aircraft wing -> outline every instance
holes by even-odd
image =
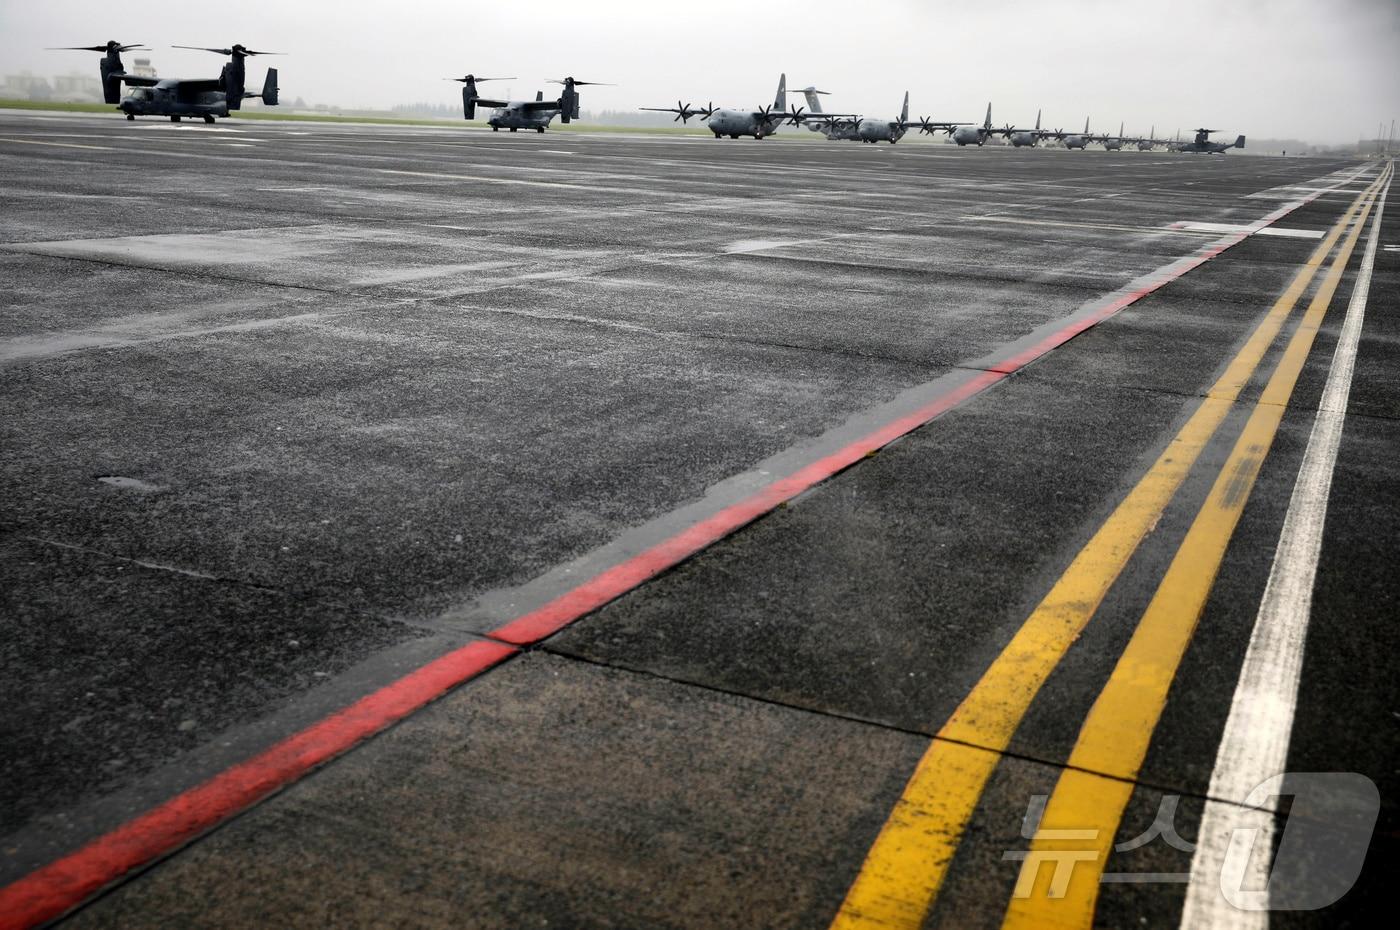
[[[160,78],[139,76],[127,74],[123,74],[119,76],[123,82],[129,86],[148,87],[156,86],[160,82]]]
[[[798,123],[805,123],[809,122],[824,123],[831,125],[846,124],[857,124],[863,116],[859,114],[825,113],[804,113],[794,116],[789,112],[787,118]],[[759,115],[755,111],[755,116]]]
[[[525,102],[519,107],[527,112],[537,112],[547,110],[560,110],[561,106],[559,100],[530,101]],[[478,105],[483,104],[479,100]]]
[[[504,101],[481,98],[477,98],[473,101],[476,106],[491,108],[505,108],[509,106],[509,101]]]

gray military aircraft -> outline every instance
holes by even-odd
[[[1155,124],[1150,129],[1148,137],[1131,140],[1135,143],[1139,151],[1150,151],[1154,149],[1156,145],[1163,144],[1161,140],[1155,139]]]
[[[711,104],[704,108],[692,109],[689,104],[678,102],[677,108],[639,108],[646,111],[676,113],[675,121],[686,123],[693,116],[702,116],[708,128],[717,139],[727,136],[733,140],[745,135],[760,140],[777,132],[780,124],[802,114],[800,110],[794,109],[791,113],[786,110],[786,78],[784,73],[780,77],[773,105],[754,110],[716,108]]]
[[[1063,142],[1066,149],[1076,149],[1085,150],[1089,142],[1096,141],[1096,137],[1089,134],[1089,119],[1086,118],[1085,130],[1081,133],[1066,133],[1062,130],[1056,130],[1054,135]]]
[[[1094,140],[1099,142],[1106,151],[1120,151],[1127,140],[1123,134],[1125,123],[1120,123],[1120,129],[1119,134],[1115,136],[1104,134],[1094,137]]]
[[[493,113],[486,119],[493,132],[505,128],[514,133],[521,129],[533,129],[543,134],[557,115],[565,125],[578,118],[580,98],[575,87],[592,85],[609,86],[596,82],[581,81],[570,77],[547,81],[563,85],[563,91],[557,99],[547,101],[540,90],[533,101],[487,99],[480,96],[477,87],[478,83],[494,80],[511,80],[515,78],[487,78],[469,74],[463,77],[445,79],[463,83],[462,95],[465,119],[474,120],[477,106],[493,108]]]
[[[1220,130],[1199,128],[1195,132],[1195,139],[1189,143],[1181,143],[1177,151],[1196,154],[1224,154],[1228,149],[1235,148],[1244,149],[1246,139],[1244,135],[1238,135],[1234,143],[1216,143],[1209,141],[1209,134]]]
[[[946,130],[954,142],[960,146],[965,146],[971,144],[981,146],[989,139],[1005,130],[995,130],[992,125],[991,114],[991,103],[989,102],[984,122],[981,126],[963,125]]]
[[[1013,127],[1008,127],[1002,131],[1014,147],[1035,147],[1041,139],[1052,134],[1041,129],[1041,111],[1038,111],[1035,125],[1033,129],[1021,129]]]
[[[261,98],[265,105],[278,105],[278,77],[276,68],[268,68],[261,94],[245,91],[245,57],[280,53],[250,50],[237,43],[230,48],[175,47],[209,51],[230,57],[217,79],[181,79],[146,77],[127,74],[120,53],[142,47],[110,41],[104,46],[80,47],[65,49],[104,52],[104,57],[99,65],[105,103],[114,104],[132,121],[139,115],[167,116],[175,123],[186,117],[201,117],[207,124],[240,109],[243,99]],[[124,83],[133,89],[128,96],[121,99],[121,87]]]
[[[822,133],[829,141],[861,141],[858,129],[859,118],[854,114],[840,114],[824,112],[818,95],[828,95],[828,92],[818,90],[815,86],[808,86],[802,90],[808,106],[809,116],[800,122],[810,131]]]
[[[932,134],[940,129],[948,130],[964,124],[932,121],[925,117],[917,122],[909,122],[909,94],[906,90],[903,101],[900,116],[894,119],[862,116],[849,114],[802,113],[799,109],[788,115],[793,124],[816,124],[817,131],[824,131],[828,139],[839,139],[874,144],[884,141],[895,144],[912,128],[917,127],[920,132]],[[815,100],[816,91],[812,89],[814,93],[808,95],[809,102],[820,102]]]

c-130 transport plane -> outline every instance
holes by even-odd
[[[565,125],[579,118],[579,96],[575,90],[577,86],[603,85],[599,83],[576,80],[572,76],[548,82],[563,84],[563,91],[557,100],[545,100],[541,90],[533,101],[514,101],[487,99],[480,96],[477,87],[477,83],[494,80],[511,80],[515,78],[487,78],[469,74],[463,77],[446,79],[463,83],[462,95],[465,119],[474,120],[477,106],[492,108],[495,112],[486,120],[494,132],[506,127],[511,133],[523,129],[533,129],[540,133],[544,133],[554,117],[558,116]]]
[[[940,129],[950,129],[963,124],[946,122],[934,122],[925,117],[917,122],[909,122],[909,92],[905,93],[900,116],[896,119],[865,117],[853,114],[833,114],[823,113],[816,95],[825,93],[810,87],[803,91],[813,112],[804,115],[797,109],[789,117],[794,124],[806,124],[810,130],[823,132],[829,140],[857,141],[874,144],[884,141],[894,144],[915,126],[922,132],[931,134]]]
[[[786,108],[786,76],[784,72],[780,77],[773,105],[753,110],[714,108],[712,104],[704,108],[691,109],[690,105],[679,102],[676,108],[641,107],[646,111],[676,113],[675,121],[687,123],[689,118],[699,115],[703,117],[707,127],[717,139],[727,136],[732,139],[749,136],[759,140],[776,133],[783,122],[800,116],[800,111],[788,112]]]
[[[204,79],[179,79],[147,77],[127,74],[120,56],[122,52],[142,48],[139,44],[126,44],[110,41],[104,46],[65,48],[106,53],[99,66],[105,103],[116,104],[130,121],[139,115],[167,116],[176,123],[184,117],[201,117],[207,124],[240,109],[243,99],[261,98],[266,106],[278,105],[277,69],[269,67],[261,94],[246,93],[244,59],[249,56],[280,53],[250,50],[238,43],[229,48],[173,47],[208,51],[231,57],[218,78]],[[122,83],[132,87],[131,93],[123,100],[120,95]]]

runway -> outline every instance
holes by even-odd
[[[214,126],[0,112],[0,377],[4,383],[0,580],[5,666],[0,925],[196,925],[763,927],[1181,926],[1188,893],[1198,926],[1225,926],[1214,886],[1191,881],[1203,808],[1216,826],[1263,802],[1233,795],[1253,755],[1230,735],[1277,729],[1288,773],[1355,773],[1376,787],[1380,809],[1356,886],[1322,909],[1273,912],[1273,927],[1367,924],[1396,866],[1399,583],[1392,568],[1400,516],[1397,218],[1383,162],[825,143],[787,131],[764,141],[596,133],[493,134],[468,130],[232,121]],[[1041,809],[1048,829],[1096,829],[1065,896],[1017,892],[1028,856],[1055,839],[1034,829]],[[1262,616],[1297,640],[1293,709],[1244,725],[1233,716],[1243,668],[1262,669],[1248,702],[1289,702],[1281,656],[1251,642]],[[1266,592],[1291,584],[1313,596],[1282,619]],[[1160,825],[1166,809],[1177,837],[1112,850]],[[1356,816],[1324,818],[1345,841],[1366,817]],[[1287,808],[1262,816],[1282,834]]]

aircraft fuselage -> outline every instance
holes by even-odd
[[[766,119],[753,112],[727,109],[716,109],[706,121],[706,125],[717,137],[726,135],[732,137],[748,136],[759,139],[775,134],[784,116],[780,113],[770,114]]]
[[[561,113],[561,109],[527,110],[522,106],[513,103],[509,106],[495,109],[485,122],[495,130],[506,129],[513,131],[521,129],[532,129],[542,132],[549,126],[553,118]]]
[[[952,134],[953,141],[962,147],[969,144],[982,145],[990,134],[987,129],[980,127],[958,127]]]
[[[150,87],[136,87],[118,104],[118,108],[130,117],[151,115],[202,118],[226,118],[229,114],[226,94],[222,91],[205,91],[189,95],[181,95],[178,89],[179,79],[165,79]]]

